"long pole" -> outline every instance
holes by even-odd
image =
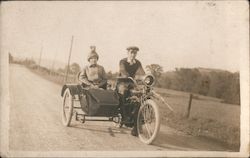
[[[66,84],[67,80],[69,69],[70,61],[72,49],[73,44],[74,36],[72,36],[70,50],[68,59],[67,72],[66,70],[65,82]]]
[[[188,106],[186,116],[186,118],[189,118],[190,114],[191,106],[192,102],[193,94],[190,94]]]
[[[50,73],[51,76],[51,73],[54,69],[55,60],[57,55],[57,53],[56,51],[54,58],[52,62]]]
[[[40,66],[41,60],[43,49],[43,44],[40,51],[39,62],[39,68]]]

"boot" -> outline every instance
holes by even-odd
[[[132,110],[133,120],[133,124],[134,124],[133,128],[131,132],[131,135],[136,136],[138,136],[137,123],[137,117],[139,109],[139,106],[137,105],[135,105],[133,111]]]
[[[136,136],[137,138],[138,134],[137,127],[134,126],[131,131],[131,135]]]
[[[137,119],[134,120],[134,125],[131,131],[131,135],[136,136],[138,136],[137,123]]]

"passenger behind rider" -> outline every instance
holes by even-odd
[[[107,79],[105,71],[103,66],[97,64],[97,62],[99,58],[98,54],[97,54],[95,46],[91,46],[91,51],[88,56],[88,60],[89,64],[83,68],[79,75],[79,81],[82,83],[83,87],[96,88],[94,89],[101,88],[106,89],[107,85]]]
[[[119,73],[120,77],[131,77],[134,79],[138,78],[140,76],[145,75],[145,71],[143,69],[140,61],[136,59],[137,52],[139,51],[139,48],[135,46],[132,46],[127,48],[127,53],[128,57],[121,60],[120,59],[119,68]],[[134,121],[133,122],[133,128],[131,132],[132,135],[134,136],[138,136],[137,125],[137,117],[139,108],[138,104],[134,104],[131,108],[131,106],[122,106],[128,97],[130,97],[129,91],[125,84],[123,83],[119,83],[118,86],[118,91],[120,103],[120,107],[122,112],[123,117],[126,117],[126,115],[130,115]]]

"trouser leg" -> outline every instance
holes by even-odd
[[[106,90],[107,88],[107,83],[104,84],[98,88],[102,88]]]
[[[133,108],[132,114],[133,120],[134,121],[133,124],[133,128],[131,132],[132,135],[134,136],[138,136],[137,125],[137,121],[139,109],[139,105],[137,104],[135,104]]]

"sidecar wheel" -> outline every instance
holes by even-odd
[[[62,114],[62,122],[64,126],[70,126],[71,121],[73,114],[73,96],[71,94],[69,89],[67,88],[64,92],[63,99]]]
[[[137,124],[137,129],[139,138],[143,143],[147,144],[151,144],[155,139],[160,129],[160,116],[157,104],[154,101],[150,99],[146,101],[145,100],[145,104],[141,106],[138,113]]]

